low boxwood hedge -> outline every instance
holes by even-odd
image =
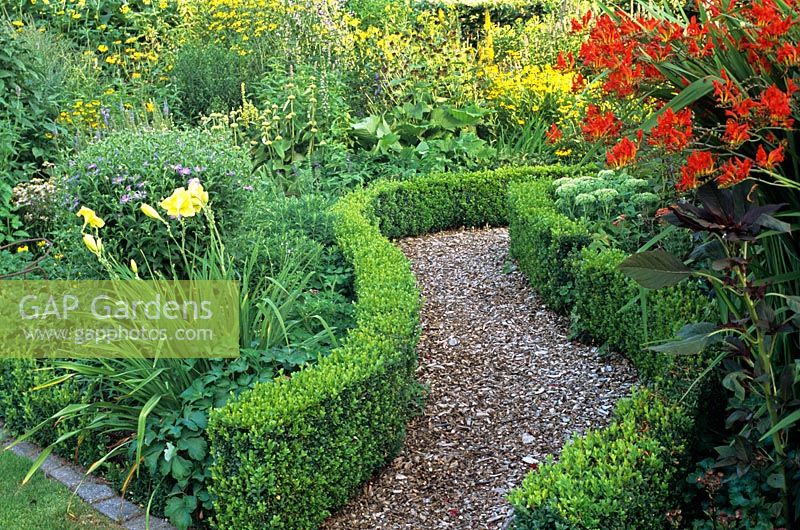
[[[648,344],[671,339],[682,326],[688,323],[708,320],[706,313],[712,309],[708,296],[697,282],[684,282],[672,287],[654,291],[640,288],[632,279],[625,277],[616,267],[628,255],[620,250],[610,249],[599,251],[584,248],[576,258],[572,266],[575,280],[575,303],[573,309],[573,328],[588,333],[596,340],[626,354],[636,366],[640,376],[647,381],[652,381],[669,372],[675,363],[675,356],[665,353],[659,353],[646,349]]]
[[[510,186],[508,197],[509,212],[510,252],[517,261],[521,270],[530,280],[534,288],[548,306],[560,313],[568,313],[574,302],[574,275],[571,266],[575,253],[590,243],[591,239],[587,227],[581,222],[572,220],[557,211],[550,193],[551,180],[529,183],[516,183]]]
[[[692,427],[692,420],[680,406],[666,401],[656,393],[644,389],[619,402],[611,425],[605,429],[592,431],[569,442],[563,449],[557,463],[550,457],[546,463],[526,477],[522,485],[510,493],[509,500],[514,506],[516,515],[515,526],[518,530],[565,530],[570,529],[637,530],[660,530],[666,527],[666,513],[679,503],[680,491],[674,484],[682,479],[680,460],[685,451],[685,444]]]
[[[401,182],[378,182],[366,190],[354,192],[335,204],[337,239],[347,259],[354,265],[356,298],[356,327],[349,332],[341,347],[314,366],[280,382],[264,384],[212,413],[208,429],[214,461],[211,492],[216,496],[213,524],[219,528],[314,528],[346,501],[356,488],[399,449],[417,387],[414,376],[419,319],[419,295],[407,259],[386,239],[457,227],[506,224],[508,212],[506,198],[508,183],[572,175],[572,168],[546,167],[434,176]]]
[[[676,399],[687,389],[686,378],[697,374],[697,359],[675,366],[674,357],[645,350],[647,343],[668,339],[685,323],[703,320],[710,304],[700,285],[687,282],[660,291],[643,291],[616,268],[626,254],[616,249],[590,249],[591,234],[582,222],[570,219],[556,210],[551,193],[551,182],[543,181],[510,185],[509,194],[511,249],[521,268],[548,305],[571,315],[574,329],[624,353],[634,364],[643,380],[659,391],[642,390],[619,403],[613,423],[606,429],[594,431],[566,445],[557,464],[552,459],[530,475],[509,497],[516,511],[516,527],[520,530],[557,530],[660,529],[666,526],[665,513],[679,504],[680,483],[686,473],[680,458],[693,441],[698,400],[697,389],[682,404]]]

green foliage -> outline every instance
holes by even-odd
[[[247,79],[247,64],[245,59],[237,53],[213,43],[192,42],[185,45],[176,53],[174,68],[171,73],[178,95],[179,106],[177,110],[187,119],[196,123],[201,115],[208,115],[213,112],[227,113],[241,103],[242,85]]]
[[[708,458],[700,462],[696,470],[687,477],[687,482],[694,489],[692,504],[701,507],[706,519],[697,519],[692,522],[692,530],[713,530],[720,528],[735,530],[771,530],[785,526],[781,518],[781,504],[770,500],[771,494],[769,471],[761,464],[747,474],[726,476],[716,465],[715,459]]]
[[[593,530],[627,530],[631,528],[642,530],[660,530],[665,527],[665,513],[676,506],[679,481],[682,477],[679,461],[692,422],[681,407],[668,403],[650,391],[641,390],[619,403],[612,423],[609,427],[575,439],[564,447],[557,462],[551,458],[536,471],[528,475],[521,486],[508,496],[517,514],[516,528],[520,530],[563,530],[570,529]]]
[[[74,215],[80,206],[88,206],[107,222],[102,231],[104,245],[121,262],[145,257],[151,268],[170,277],[184,268],[176,258],[179,252],[166,230],[155,221],[144,216],[138,208],[145,202],[155,207],[177,187],[186,186],[189,179],[198,178],[212,197],[212,204],[223,234],[232,235],[240,228],[241,205],[247,193],[246,187],[252,166],[245,151],[229,145],[223,137],[195,130],[180,131],[146,131],[113,133],[98,143],[90,145],[73,160],[59,168],[56,186],[64,193],[63,206],[56,211],[58,244],[77,274],[86,275],[97,270],[96,257],[80,246],[81,221]],[[187,252],[191,256],[201,255],[204,240],[200,237],[202,221],[199,217],[185,219],[182,225],[186,231]]]
[[[353,135],[362,147],[371,149],[373,153],[383,158],[393,165],[401,168],[409,167],[423,174],[438,171],[465,169],[477,169],[493,158],[496,152],[477,133],[476,129],[482,122],[488,111],[474,104],[463,108],[456,108],[448,104],[433,105],[421,98],[414,103],[406,103],[381,115],[371,115],[352,125]]]
[[[39,169],[44,161],[58,160],[57,145],[54,140],[60,131],[55,121],[59,114],[59,105],[62,98],[63,72],[53,67],[53,59],[58,56],[55,43],[49,43],[49,49],[42,49],[36,44],[53,37],[51,32],[41,36],[36,31],[27,29],[17,33],[5,20],[0,19],[0,137],[3,141],[0,150],[0,200],[4,196],[3,187],[13,185]]]
[[[576,301],[574,274],[572,264],[580,250],[591,242],[590,231],[584,223],[571,220],[556,210],[551,193],[553,186],[551,180],[513,186],[509,189],[509,231],[511,239],[511,254],[518,260],[520,267],[545,302],[556,311],[567,313]]]

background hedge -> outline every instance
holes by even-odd
[[[407,259],[386,239],[463,226],[506,224],[508,183],[566,176],[574,170],[561,166],[440,175],[400,182],[378,182],[370,188],[347,195],[334,208],[336,238],[355,271],[356,327],[349,332],[342,346],[314,366],[278,383],[261,385],[212,414],[208,430],[214,459],[212,493],[216,496],[214,525],[219,528],[315,528],[399,449],[417,388],[414,375],[419,324],[419,295]]]

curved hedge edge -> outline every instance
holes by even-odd
[[[300,372],[287,381],[261,385],[212,415],[208,430],[216,463],[212,469],[212,493],[217,496],[215,525],[220,528],[314,528],[325,518],[331,509],[345,503],[351,492],[400,447],[414,387],[413,369],[415,365],[420,301],[407,259],[364,218],[362,202],[371,195],[367,192],[349,197],[336,207],[340,220],[335,231],[342,247],[355,266],[357,301],[356,317],[357,327],[349,332],[344,344],[311,368]]]
[[[664,527],[664,513],[678,504],[677,492],[683,466],[680,457],[693,438],[699,398],[697,388],[687,402],[679,403],[677,399],[686,388],[683,380],[671,380],[672,358],[642,351],[645,342],[672,337],[680,323],[701,319],[707,307],[697,285],[685,284],[645,294],[649,313],[647,338],[641,330],[641,306],[628,304],[639,292],[639,288],[615,267],[626,255],[618,250],[594,251],[586,247],[587,228],[556,211],[547,181],[510,186],[509,193],[511,249],[523,270],[538,291],[543,285],[543,297],[548,305],[572,309],[573,324],[580,330],[619,349],[633,362],[640,374],[658,387],[656,391],[645,389],[619,402],[612,425],[577,438],[565,447],[557,464],[552,460],[528,475],[522,485],[508,495],[516,514],[516,527],[521,530],[580,528],[586,530],[660,529]],[[699,370],[688,369],[682,375],[690,377]],[[664,316],[676,319],[677,323],[665,322]]]
[[[662,530],[665,526],[665,513],[677,504],[680,491],[674,484],[682,479],[677,463],[686,449],[685,443],[691,432],[693,421],[681,407],[646,389],[642,389],[618,403],[612,424],[604,429],[594,430],[569,442],[563,449],[557,463],[551,458],[535,472],[528,474],[521,486],[510,493],[509,498],[515,510],[515,529],[522,530],[568,529],[641,530]]]
[[[332,510],[344,504],[355,489],[400,448],[416,384],[414,378],[419,321],[419,295],[407,259],[381,234],[396,237],[467,225],[476,226],[505,223],[507,214],[506,195],[508,183],[573,174],[574,167],[541,167],[458,174],[441,174],[403,182],[378,181],[370,189],[353,192],[335,204],[337,240],[355,269],[356,327],[350,330],[342,346],[310,368],[280,382],[260,385],[211,415],[208,431],[214,460],[211,491],[217,498],[214,525],[219,528],[315,528]]]
[[[552,184],[550,180],[530,183],[518,183],[510,185],[508,195],[510,247],[511,254],[518,262],[520,269],[529,279],[533,287],[550,308],[562,314],[568,314],[574,303],[574,291],[575,279],[571,264],[576,253],[592,241],[588,229],[582,222],[570,219],[556,210],[551,193]]]

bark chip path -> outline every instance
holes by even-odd
[[[398,244],[410,260],[424,298],[417,378],[431,388],[424,413],[410,422],[403,451],[347,505],[322,526],[327,530],[420,530],[449,529],[470,530],[502,528],[512,509],[503,496],[550,454],[557,455],[566,440],[589,429],[608,425],[616,400],[628,394],[636,379],[635,370],[619,355],[601,355],[596,348],[571,342],[567,338],[566,320],[546,308],[508,258],[508,232],[504,229],[483,229],[440,233],[402,240]]]

